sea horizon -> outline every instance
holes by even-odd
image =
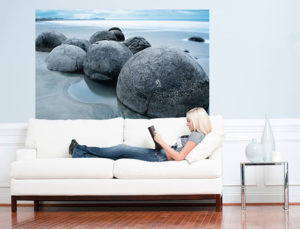
[[[36,21],[36,25],[54,25],[82,27],[82,26],[91,27],[104,27],[109,28],[117,26],[123,29],[137,29],[150,30],[154,29],[171,31],[198,32],[205,33],[209,34],[209,22],[204,21],[188,20],[113,20],[58,20],[40,21]]]

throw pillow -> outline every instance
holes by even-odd
[[[220,147],[221,147],[223,142],[224,136],[223,132],[215,131],[213,131],[208,134],[205,137],[186,157],[185,160],[187,160],[190,164],[197,161],[202,160],[210,156]]]

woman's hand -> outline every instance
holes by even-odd
[[[156,131],[154,131],[154,139],[158,144],[163,145],[164,143],[164,141],[161,135]]]

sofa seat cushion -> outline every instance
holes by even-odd
[[[107,178],[108,179],[113,178],[113,167],[114,161],[110,159],[102,158],[50,158],[48,159],[40,159],[29,161],[16,161],[11,164],[11,170],[10,172],[11,178],[18,179],[81,179],[85,178],[94,179],[102,178],[103,179]]]
[[[219,161],[206,159],[190,164],[185,160],[181,161],[173,161],[155,162],[151,162],[133,159],[120,159],[115,161],[114,168],[114,177],[121,179],[209,179],[221,177],[221,167]]]

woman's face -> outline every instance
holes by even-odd
[[[194,127],[192,121],[191,123],[190,119],[187,118],[186,121],[188,122],[186,124],[190,131],[193,132],[194,131]]]

